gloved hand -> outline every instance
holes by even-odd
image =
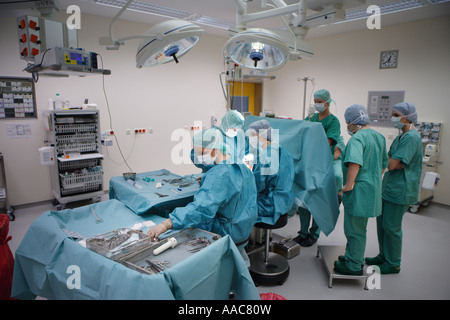
[[[166,219],[166,220],[159,224],[148,230],[147,235],[150,236],[152,242],[158,240],[159,235],[163,233],[172,228],[173,225],[172,224],[171,219]]]

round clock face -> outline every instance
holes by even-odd
[[[380,68],[396,68],[397,66],[398,51],[384,51],[386,52],[382,52],[381,55]]]

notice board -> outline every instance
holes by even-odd
[[[35,92],[35,88],[33,80],[30,78],[8,77],[0,76],[0,120],[5,119],[11,120],[12,119],[16,119],[37,118]]]

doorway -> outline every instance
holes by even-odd
[[[262,83],[247,82],[229,81],[228,83],[229,87],[230,97],[230,110],[236,110],[242,113],[244,112],[248,112],[253,115],[259,116],[262,109],[262,98],[263,88]]]

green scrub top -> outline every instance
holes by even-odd
[[[332,139],[333,141],[332,145],[331,146],[331,151],[333,157],[334,155],[334,150],[337,143],[340,137],[341,132],[340,127],[340,123],[337,117],[332,114],[329,115],[321,120],[319,120],[319,113],[314,113],[310,118],[309,116],[304,120],[314,122],[320,122],[322,125],[325,131],[326,137]]]
[[[386,142],[384,136],[372,129],[362,129],[355,133],[348,142],[344,151],[343,162],[343,173],[344,185],[346,183],[349,163],[358,163],[360,167],[353,190],[343,193],[342,200],[346,214],[348,214],[359,217],[376,217],[381,214],[382,206],[381,194],[382,188],[382,170],[387,167],[388,159],[386,148]]]
[[[418,194],[420,183],[422,168],[422,141],[419,133],[414,129],[402,134],[398,135],[394,140],[391,146],[388,154],[391,158],[400,160],[404,168],[400,170],[393,170],[386,172],[383,179],[382,198],[392,203],[409,205],[414,204],[418,201]]]

